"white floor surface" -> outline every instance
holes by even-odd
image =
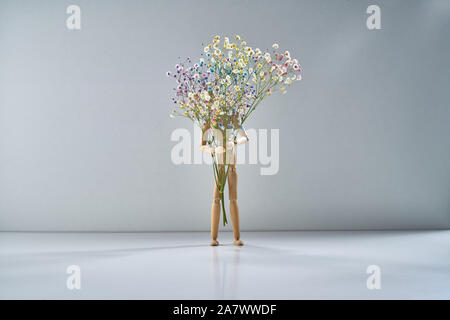
[[[161,233],[0,233],[0,299],[450,299],[450,230],[434,231],[282,232],[242,232],[245,247],[232,246],[232,233],[220,233],[220,247],[209,247],[209,236],[207,232]],[[81,290],[68,290],[66,283],[69,276],[66,272],[69,265],[79,265],[81,272],[80,276]],[[381,289],[369,290],[365,284],[369,275],[366,271],[371,264],[380,267]]]

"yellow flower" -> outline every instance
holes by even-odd
[[[235,36],[236,40],[240,41],[239,40],[241,39],[239,35],[237,35]]]

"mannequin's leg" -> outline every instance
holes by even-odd
[[[219,244],[217,240],[219,227],[220,215],[220,201],[221,199],[219,191],[215,182],[214,181],[213,203],[212,202],[211,215],[211,236],[212,240],[210,244],[212,246],[216,246]],[[221,168],[219,168],[219,172],[222,172]]]
[[[234,240],[234,245],[241,246],[244,244],[240,239],[239,211],[237,200],[237,174],[235,165],[231,165],[229,169],[228,177],[229,189],[230,209],[230,213],[232,224],[235,241]]]

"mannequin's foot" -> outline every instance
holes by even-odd
[[[240,240],[236,240],[232,243],[236,246],[242,246],[245,244]]]
[[[216,240],[212,240],[210,244],[210,246],[218,246],[219,244],[220,243]]]

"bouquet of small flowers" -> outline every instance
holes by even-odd
[[[209,130],[214,132],[202,147],[210,153],[213,159],[213,163],[215,182],[220,193],[223,213],[223,225],[227,224],[224,201],[224,188],[227,180],[229,164],[226,146],[236,140],[236,129],[242,128],[244,123],[264,98],[277,91],[286,92],[286,88],[296,81],[301,80],[301,69],[297,60],[291,57],[290,51],[278,52],[279,44],[273,44],[272,49],[263,52],[258,48],[252,49],[240,36],[236,35],[233,42],[225,36],[221,45],[221,37],[217,35],[213,39],[211,44],[205,45],[200,60],[193,63],[190,57],[175,66],[175,71],[167,71],[167,76],[175,79],[177,84],[174,90],[175,94],[172,99],[176,107],[171,113],[171,117],[180,116],[189,118],[203,130],[205,136]]]

